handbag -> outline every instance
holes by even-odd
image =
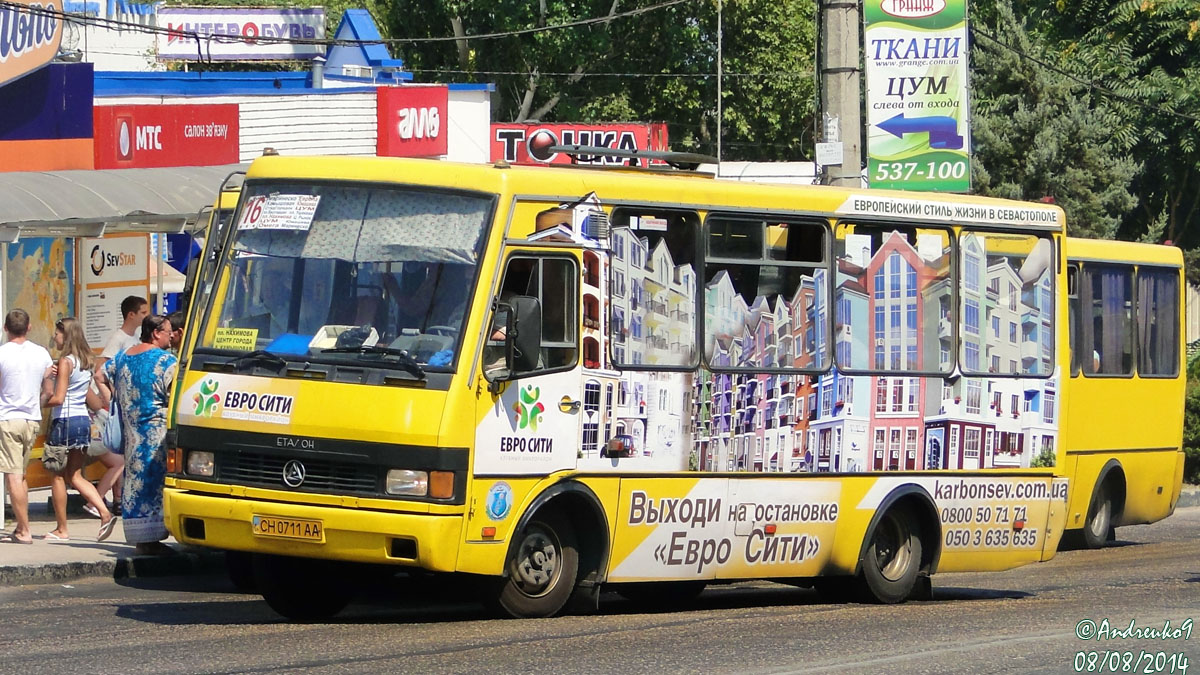
[[[103,445],[111,451],[117,454],[122,454],[122,431],[118,405],[114,395],[114,397],[110,404],[107,418],[102,429],[101,438]]]
[[[43,445],[42,464],[46,470],[53,473],[61,473],[66,465],[69,452],[69,448],[64,445],[53,445],[48,442]]]

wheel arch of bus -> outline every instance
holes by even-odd
[[[876,531],[885,514],[893,508],[905,508],[915,517],[922,545],[922,552],[919,572],[932,575],[937,569],[942,548],[941,522],[935,503],[927,491],[919,485],[912,483],[907,483],[899,486],[888,494],[876,509],[865,531],[853,573],[859,574]]]
[[[597,588],[606,579],[611,543],[610,525],[602,503],[593,490],[578,480],[566,479],[555,483],[538,494],[524,511],[513,530],[504,559],[503,576],[508,577],[508,568],[520,539],[520,534],[536,515],[545,510],[559,510],[570,522],[575,531],[579,552],[579,572],[577,586]]]
[[[1111,520],[1112,526],[1116,526],[1124,514],[1127,488],[1127,479],[1124,468],[1118,458],[1114,457],[1108,459],[1100,470],[1091,489],[1091,496],[1086,507],[1085,522],[1084,527],[1088,526],[1086,520],[1091,515],[1090,511],[1097,491],[1102,486],[1108,486],[1113,489],[1105,493],[1112,506]]]

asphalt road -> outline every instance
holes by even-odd
[[[236,593],[222,576],[113,582],[99,578],[63,586],[0,587],[0,673],[250,672],[303,669],[321,672],[524,673],[907,673],[1114,672],[1178,673],[1200,668],[1200,624],[1189,639],[1114,638],[1104,641],[1080,640],[1076,630],[1101,629],[1149,628],[1180,627],[1188,618],[1200,623],[1200,508],[1190,508],[1159,524],[1119,529],[1119,545],[1100,551],[1064,551],[1051,562],[999,573],[935,575],[933,600],[889,606],[822,603],[812,591],[765,583],[712,587],[687,606],[645,609],[606,593],[599,615],[523,621],[491,619],[473,604],[461,584],[399,579],[384,592],[367,593],[331,623],[303,625],[284,623],[256,596]]]

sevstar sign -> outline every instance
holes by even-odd
[[[48,64],[58,52],[62,37],[63,23],[58,16],[62,13],[62,0],[42,0],[35,2],[28,0],[9,0],[9,4],[0,7],[0,85],[16,79]],[[13,3],[24,7],[13,7]]]

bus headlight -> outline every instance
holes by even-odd
[[[417,496],[425,496],[428,491],[428,475],[426,471],[421,471],[401,469],[392,469],[387,472],[385,488],[387,494]]]
[[[189,451],[187,457],[186,473],[191,475],[211,477],[214,472],[214,456],[212,452],[204,451]]]

